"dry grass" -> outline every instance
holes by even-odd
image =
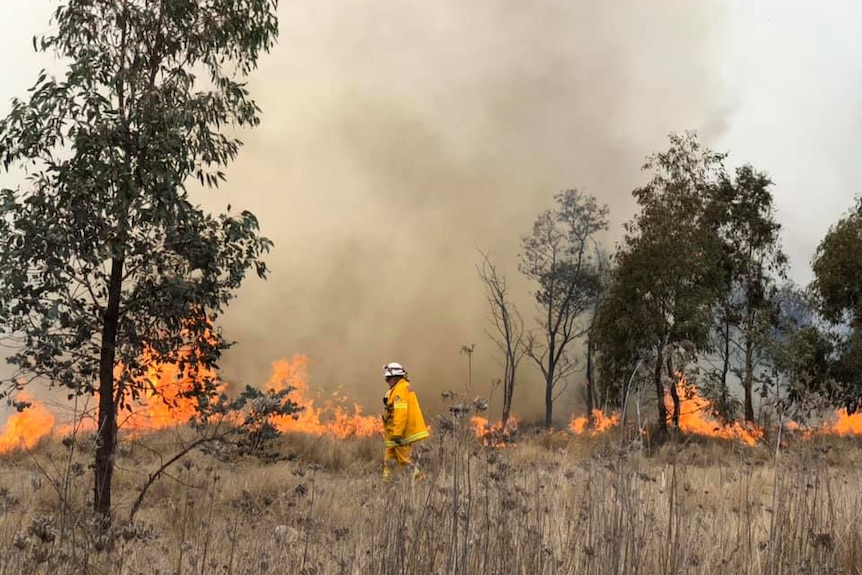
[[[154,485],[133,525],[123,521],[148,473],[183,440],[183,434],[163,433],[124,447],[117,461],[115,529],[109,538],[95,538],[88,522],[92,450],[82,441],[71,447],[58,442],[42,445],[32,454],[12,454],[0,459],[0,574],[256,574],[279,573],[328,574],[671,574],[862,574],[862,537],[857,523],[862,515],[862,447],[858,440],[823,439],[787,442],[778,452],[769,443],[754,447],[682,437],[649,451],[625,447],[611,434],[590,439],[538,433],[519,437],[514,448],[483,448],[466,432],[455,431],[428,441],[420,451],[427,478],[415,484],[406,476],[385,484],[379,479],[380,442],[371,438],[340,441],[325,437],[288,436],[268,455],[219,457],[197,451]]]

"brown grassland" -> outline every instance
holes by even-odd
[[[752,448],[735,442],[680,436],[657,446],[643,446],[612,432],[593,437],[521,432],[516,445],[501,449],[481,446],[466,425],[426,441],[418,451],[425,477],[416,482],[405,474],[386,484],[379,475],[381,441],[374,438],[338,439],[297,434],[283,436],[263,454],[243,455],[216,449],[194,452],[153,484],[133,522],[126,521],[135,498],[148,477],[192,432],[162,432],[121,445],[114,485],[116,516],[111,533],[97,538],[89,521],[92,449],[83,441],[46,441],[30,452],[21,451],[0,456],[0,575],[49,574],[189,574],[525,574],[862,574],[862,443],[857,439],[831,437],[769,439]]]

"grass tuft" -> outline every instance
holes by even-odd
[[[593,437],[522,430],[507,448],[484,447],[458,423],[436,434],[416,451],[426,478],[416,483],[405,474],[386,484],[380,478],[381,441],[377,438],[338,440],[328,436],[286,435],[271,450],[252,454],[222,453],[215,447],[195,452],[153,485],[133,523],[123,520],[149,474],[186,439],[182,431],[164,432],[126,443],[118,456],[115,488],[116,518],[110,532],[100,536],[92,524],[90,450],[73,448],[76,442],[47,441],[34,450],[0,457],[0,575],[63,574],[257,574],[289,572],[323,574],[624,573],[658,574],[673,573],[772,575],[782,573],[862,573],[862,535],[856,524],[861,515],[862,447],[858,439],[786,437],[776,454],[774,443],[750,447],[733,442],[680,436],[644,447],[612,433]]]

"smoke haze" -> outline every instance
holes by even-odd
[[[489,251],[512,283],[523,316],[531,320],[536,311],[515,265],[520,239],[559,189],[578,186],[612,207],[608,248],[634,210],[629,191],[640,181],[643,156],[666,145],[666,132],[696,128],[706,143],[731,154],[730,162],[749,162],[773,175],[775,202],[793,278],[802,285],[811,279],[809,260],[828,227],[851,206],[861,177],[858,105],[862,74],[861,6],[852,0],[812,3],[771,0],[534,1],[281,0],[281,42],[251,79],[251,90],[265,111],[261,128],[240,135],[248,143],[236,164],[228,167],[229,184],[223,191],[199,196],[209,209],[253,209],[276,246],[268,261],[274,272],[266,283],[250,278],[224,319],[228,336],[241,342],[222,362],[228,379],[258,385],[268,378],[272,361],[301,352],[310,355],[312,388],[342,386],[375,412],[383,389],[379,366],[394,359],[406,363],[429,411],[438,410],[440,389],[462,389],[467,380],[467,357],[458,353],[462,345],[475,343],[473,381],[475,393],[487,393],[488,381],[500,373],[492,343],[486,338],[487,309],[475,268],[477,246]],[[42,67],[61,74],[60,64],[47,55],[32,53],[31,35],[48,32],[55,0],[0,3],[0,103],[25,94]],[[541,397],[534,370],[524,362],[515,405],[522,415],[537,416]],[[560,419],[583,409],[569,390],[555,411]],[[16,186],[15,175],[0,174],[0,186]]]
[[[272,361],[299,353],[309,355],[311,387],[342,388],[374,411],[385,388],[380,367],[387,361],[404,362],[428,411],[440,409],[439,390],[463,390],[468,381],[468,362],[460,346],[476,343],[472,366],[472,393],[488,396],[489,380],[500,376],[497,353],[487,335],[488,309],[476,270],[477,246],[487,251],[512,284],[514,297],[525,320],[532,320],[536,308],[517,270],[518,245],[540,210],[551,207],[555,192],[577,186],[611,207],[609,247],[634,210],[630,190],[640,182],[644,155],[665,146],[667,132],[696,129],[707,144],[722,134],[729,105],[715,62],[725,16],[719,2],[678,0],[600,2],[565,0],[526,2],[511,0],[434,1],[316,0],[312,2],[281,2],[281,41],[253,76],[250,89],[264,111],[261,127],[240,135],[246,144],[222,191],[199,196],[209,209],[248,209],[259,215],[263,233],[276,243],[267,261],[272,270],[269,281],[249,279],[224,319],[227,336],[240,342],[222,362],[228,380],[254,385],[266,382]],[[533,367],[523,361],[515,411],[532,417],[539,413],[543,393]],[[561,419],[569,417],[577,399],[569,392],[554,413]]]

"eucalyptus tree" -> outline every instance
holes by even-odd
[[[58,78],[42,71],[25,100],[15,99],[7,116],[0,123],[0,158],[5,169],[18,168],[27,174],[19,188],[3,189],[0,198],[0,330],[13,349],[8,361],[18,369],[11,385],[16,388],[36,382],[65,387],[72,394],[96,394],[98,399],[93,509],[109,523],[118,413],[148,388],[147,363],[179,363],[194,375],[199,399],[206,404],[212,382],[202,376],[229,344],[214,324],[250,270],[264,277],[268,269],[261,259],[271,243],[259,234],[258,220],[250,212],[210,214],[192,202],[187,185],[195,180],[204,187],[216,186],[226,178],[222,168],[237,156],[242,143],[232,134],[260,123],[260,112],[244,82],[278,38],[277,0],[68,0],[55,9],[50,34],[33,40],[37,50],[52,53],[67,67]]]
[[[545,389],[545,426],[549,428],[552,424],[554,402],[565,387],[561,383],[572,374],[577,363],[571,352],[572,343],[587,333],[587,326],[583,323],[584,315],[590,308],[599,282],[597,263],[592,247],[597,233],[606,228],[608,208],[597,203],[596,199],[575,189],[569,189],[555,195],[556,206],[540,213],[534,223],[531,234],[522,238],[522,251],[519,255],[521,273],[538,285],[534,293],[539,310],[537,331],[528,335],[526,353],[542,373]]]
[[[836,346],[834,335],[827,329],[819,312],[815,295],[811,290],[806,290],[790,282],[786,282],[776,288],[773,303],[777,313],[771,336],[767,341],[765,353],[767,359],[762,377],[762,400],[780,415],[804,419],[829,405],[836,389],[830,373]]]
[[[821,314],[834,328],[835,350],[830,362],[832,386],[826,390],[832,399],[852,412],[862,409],[862,257],[862,199],[857,199],[850,211],[831,227],[818,246],[813,261],[814,278],[811,287],[818,300]]]
[[[734,176],[722,173],[709,210],[725,246],[721,260],[722,276],[722,292],[716,307],[713,335],[715,354],[719,361],[716,368],[707,370],[707,379],[712,389],[711,397],[718,413],[726,420],[735,419],[737,403],[729,391],[731,375],[740,380],[743,390],[742,412],[746,421],[754,421],[754,384],[764,384],[766,351],[778,314],[775,299],[777,281],[786,278],[787,260],[780,247],[780,227],[772,202],[772,182],[767,174],[746,165],[735,170]]]
[[[669,390],[674,407],[671,419],[678,425],[680,403],[675,383],[677,368],[673,364],[674,351],[682,346],[690,352],[708,348],[713,306],[719,294],[721,272],[719,264],[724,247],[708,208],[720,180],[725,156],[702,147],[693,133],[671,134],[669,148],[648,158],[643,169],[652,172],[652,180],[632,192],[641,210],[625,226],[624,238],[614,257],[613,284],[599,311],[595,329],[602,385],[611,395],[625,396],[631,375],[644,368],[650,369],[656,396],[659,428],[666,432],[668,424],[665,381],[670,380]]]

